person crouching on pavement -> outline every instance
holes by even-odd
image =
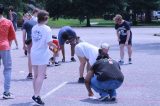
[[[101,49],[99,51],[99,56],[97,57],[97,61],[95,62],[91,68],[91,69],[87,74],[85,80],[85,84],[88,91],[88,96],[93,97],[91,96],[95,96],[94,95],[92,91],[93,88],[100,96],[99,100],[102,101],[116,101],[116,95],[117,97],[116,90],[116,89],[120,87],[122,85],[124,78],[123,73],[121,71],[119,64],[114,60],[110,58],[108,54],[109,46],[107,43],[102,43],[101,45]]]
[[[47,66],[50,66],[50,64],[54,64],[55,66],[59,66],[60,65],[59,60],[58,62],[60,48],[58,40],[56,36],[57,35],[53,35],[52,37],[53,39],[52,43],[56,45],[58,47],[53,49],[54,48],[50,47],[48,48],[52,51],[53,55],[49,60],[49,65]]]

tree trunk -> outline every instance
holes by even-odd
[[[85,17],[87,18],[87,25],[85,26],[90,27],[91,26],[90,21],[90,17],[89,16]]]
[[[145,13],[145,22],[147,23],[151,23],[151,11],[149,10],[148,9]]]
[[[132,17],[132,23],[133,25],[137,25],[136,12],[133,12]]]

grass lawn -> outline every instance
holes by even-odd
[[[66,19],[60,18],[57,20],[52,20],[50,17],[48,24],[50,27],[60,27],[65,26],[80,27],[85,27],[86,25],[86,20],[80,24],[80,21],[77,19]],[[98,19],[91,19],[90,22],[92,27],[113,27],[114,25],[114,21],[110,20]],[[160,26],[160,20],[153,20],[152,22],[148,24],[146,23],[139,22],[137,25],[138,26]]]
[[[63,19],[61,18],[57,20],[54,20],[50,18],[48,24],[50,27],[60,27],[68,25],[68,26],[77,27],[82,27],[86,26],[86,19],[84,22],[80,24],[80,21],[77,19]],[[107,21],[103,19],[91,19],[90,22],[91,22],[91,26],[114,26],[114,22],[112,21]]]

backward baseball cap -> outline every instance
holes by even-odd
[[[100,46],[101,49],[109,49],[110,45],[107,43],[102,43]]]

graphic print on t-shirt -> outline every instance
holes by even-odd
[[[40,40],[41,40],[42,36],[41,32],[37,30],[34,31],[32,37],[33,35],[33,40],[36,42]]]
[[[119,34],[122,36],[126,36],[127,34],[127,28],[126,30],[125,26],[121,26],[123,27],[119,27],[118,30]]]

